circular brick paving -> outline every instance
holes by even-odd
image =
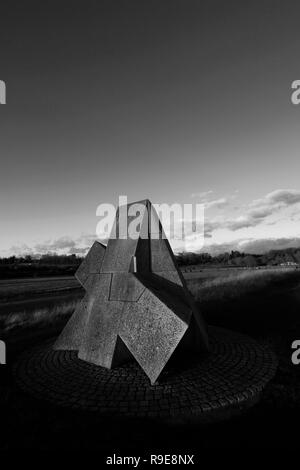
[[[232,331],[211,327],[209,331],[211,347],[211,353],[197,358],[187,357],[179,363],[174,361],[161,376],[160,383],[152,385],[138,364],[132,363],[110,370],[79,360],[75,351],[56,351],[52,349],[53,340],[22,354],[13,369],[18,385],[24,390],[39,399],[47,400],[57,405],[100,412],[112,416],[165,418],[180,419],[193,418],[207,420],[225,417],[255,403],[258,399],[261,391],[275,373],[277,364],[275,357],[268,347],[262,345],[248,337]]]

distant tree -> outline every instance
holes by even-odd
[[[246,255],[243,259],[243,262],[245,266],[250,267],[256,267],[258,265],[257,261],[254,256],[250,255]]]

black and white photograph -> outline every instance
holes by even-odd
[[[24,0],[0,4],[0,451],[82,452],[97,451],[97,467],[154,468],[161,465],[202,466],[204,451],[214,455],[220,449],[244,452],[244,459],[262,449],[275,456],[279,449],[298,449],[300,413],[300,3],[294,0],[99,0],[47,2]]]

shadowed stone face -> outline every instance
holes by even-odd
[[[146,237],[133,239],[110,239],[106,248],[100,242],[95,242],[76,274],[77,278],[85,288],[86,294],[54,345],[54,349],[78,350],[78,358],[108,368],[114,367],[129,359],[135,358],[153,384],[157,379],[180,342],[187,348],[199,351],[208,350],[208,340],[205,325],[190,296],[183,278],[176,265],[172,251],[166,238],[152,240],[149,229],[153,216],[150,201],[144,201],[144,209],[140,229]],[[163,231],[156,215],[155,222],[162,237]],[[119,223],[117,214],[115,225]]]

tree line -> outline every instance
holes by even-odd
[[[262,254],[248,254],[237,251],[233,251],[226,253],[219,254],[214,256],[208,253],[202,253],[184,252],[177,255],[177,261],[180,266],[196,265],[211,266],[255,267],[264,266],[275,266],[292,263],[300,265],[300,248],[290,248],[282,250],[270,250],[269,252]]]
[[[36,277],[61,276],[66,275],[73,276],[83,259],[84,258],[79,257],[74,254],[70,255],[64,255],[48,254],[37,257],[28,255],[21,257],[13,256],[5,258],[0,258],[0,279],[10,279],[17,278]]]
[[[44,264],[49,265],[76,265],[80,264],[83,258],[76,255],[77,254],[66,255],[48,254],[38,256],[34,256],[28,255],[21,257],[13,256],[4,258],[0,258],[0,265],[23,265],[21,264],[42,265]]]
[[[276,266],[284,264],[300,264],[300,248],[290,248],[283,250],[272,250],[264,254],[249,254],[235,251],[219,254],[214,256],[208,253],[183,252],[176,255],[177,263],[181,266],[189,266],[194,265],[218,267],[224,267],[228,266],[235,267],[243,267]],[[47,254],[37,257],[27,255],[23,257],[12,256],[5,258],[0,258],[0,279],[30,277],[56,276],[63,275],[74,275],[83,258],[74,254],[68,255]]]

